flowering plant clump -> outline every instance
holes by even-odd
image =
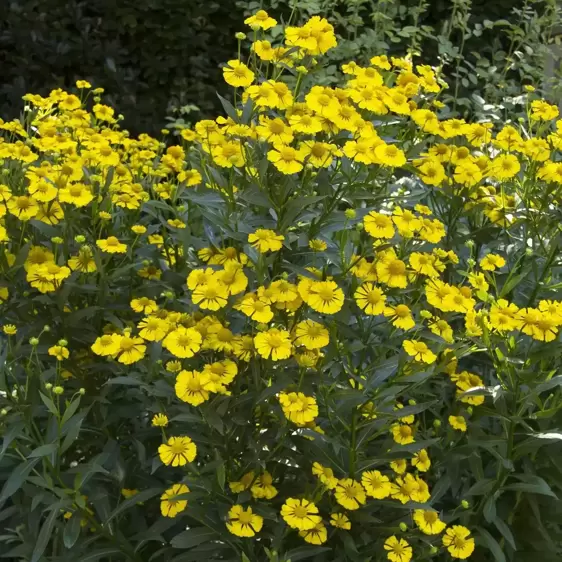
[[[18,561],[288,560],[515,560],[519,551],[557,554],[560,443],[561,287],[560,221],[562,125],[557,108],[529,93],[521,96],[521,114],[500,123],[466,123],[438,101],[443,83],[433,67],[375,54],[369,67],[345,64],[346,83],[332,89],[314,82],[321,55],[337,44],[331,24],[316,16],[300,27],[286,27],[279,45],[265,34],[277,22],[263,11],[246,20],[254,35],[248,58],[227,62],[223,77],[233,88],[233,103],[223,100],[226,115],[182,130],[179,142],[165,144],[144,134],[135,139],[119,128],[119,118],[86,81],[77,82],[78,94],[55,90],[46,97],[27,95],[23,119],[1,123],[0,244],[2,337],[0,491],[1,550]]]

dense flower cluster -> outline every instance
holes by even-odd
[[[434,68],[403,58],[372,57],[370,66],[343,65],[348,81],[337,88],[314,84],[315,59],[337,44],[333,27],[317,16],[300,27],[285,27],[283,42],[275,47],[263,33],[278,23],[262,10],[246,20],[254,35],[248,61],[232,60],[224,67],[224,78],[234,89],[235,106],[224,100],[227,115],[181,130],[181,144],[164,144],[144,134],[135,140],[118,127],[119,118],[86,81],[79,81],[80,96],[58,90],[45,97],[28,94],[25,120],[1,123],[0,226],[3,330],[15,359],[30,339],[32,360],[48,366],[41,396],[65,393],[64,385],[101,373],[109,384],[138,385],[152,400],[140,418],[155,459],[152,467],[166,483],[160,506],[163,517],[197,516],[196,505],[218,510],[222,527],[236,537],[269,539],[275,525],[288,525],[297,540],[316,545],[342,543],[373,514],[395,531],[373,538],[390,562],[410,562],[442,551],[457,559],[467,559],[476,548],[470,525],[481,523],[474,512],[458,513],[459,489],[432,497],[455,445],[462,447],[473,422],[478,433],[490,385],[514,383],[506,355],[559,339],[562,303],[544,288],[557,250],[547,249],[548,266],[536,273],[534,288],[522,294],[514,289],[532,269],[531,252],[541,247],[542,211],[560,202],[562,127],[557,108],[540,99],[525,99],[529,119],[525,126],[453,119],[437,98],[444,84]],[[29,398],[27,384],[10,389],[12,414]],[[205,464],[223,476],[220,494],[205,479]],[[511,251],[508,239],[524,239],[532,251]],[[52,326],[40,333],[29,319],[35,315]],[[84,318],[92,318],[92,325],[75,333]],[[471,356],[484,353],[490,358],[471,362]],[[204,423],[205,437],[193,425]]]

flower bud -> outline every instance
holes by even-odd
[[[86,241],[86,237],[83,235],[76,235],[75,237],[75,241],[80,244],[84,243]]]
[[[37,346],[39,343],[39,339],[35,337],[31,337],[29,341],[30,345],[35,346]]]
[[[2,408],[0,411],[0,416],[6,416],[8,414],[8,410],[6,408]]]
[[[402,522],[399,525],[400,528],[402,532],[406,532],[408,529],[408,527],[406,523]]]
[[[246,35],[246,34],[242,32],[238,32],[235,34],[235,38],[240,41],[245,40],[247,36]]]
[[[68,345],[68,341],[65,339],[61,339],[58,341],[58,345],[63,346],[61,347],[66,347]]]
[[[355,225],[355,229],[358,231],[362,231],[364,228],[364,224],[362,223],[358,223]]]
[[[80,395],[85,395],[86,391],[86,389],[82,387],[79,390]]]
[[[301,65],[296,68],[296,71],[300,74],[304,75],[308,73],[308,69],[306,67]]]
[[[472,406],[468,406],[467,411],[469,415],[472,415],[473,411],[473,407]]]
[[[347,219],[355,219],[356,217],[356,211],[353,209],[347,209],[344,214]]]
[[[64,242],[63,238],[59,237],[52,237],[51,240],[52,243],[55,244],[63,244]]]
[[[438,548],[435,546],[431,546],[430,550],[429,551],[430,554],[436,554],[438,552]]]
[[[465,247],[469,248],[473,248],[475,244],[474,241],[469,239],[464,243]]]
[[[469,267],[474,267],[476,265],[476,261],[472,258],[468,258],[470,259],[467,259],[467,263]]]
[[[174,294],[172,291],[166,291],[162,293],[165,298],[169,299],[173,299],[175,295]]]
[[[53,390],[53,391],[56,395],[60,395],[64,392],[64,388],[61,386],[55,386]]]
[[[431,319],[433,315],[432,314],[430,311],[426,310],[421,310],[420,312],[420,316],[425,319]]]
[[[466,500],[462,500],[461,504],[464,509],[468,509],[470,506],[469,502]]]
[[[412,399],[411,398],[408,402],[409,405],[412,406],[416,405],[417,404],[416,400]]]
[[[150,265],[150,261],[148,260],[144,260],[143,259],[142,264],[144,267],[148,267]]]
[[[46,383],[45,386],[46,390],[50,391],[53,387],[54,386],[50,383]]]
[[[437,429],[441,427],[442,423],[441,424],[441,420],[437,419],[436,418],[433,422],[433,427]]]
[[[46,333],[50,332],[50,326],[48,325],[44,325],[43,330]]]
[[[282,275],[281,275],[284,280],[287,280],[289,276],[290,275],[286,272],[283,272]]]

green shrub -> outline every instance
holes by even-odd
[[[87,83],[77,82],[78,95],[55,90],[46,97],[28,94],[23,120],[1,123],[0,247],[0,433],[0,546],[3,559],[31,562],[261,561],[284,562],[446,561],[469,558],[476,562],[558,561],[562,553],[561,531],[562,291],[561,213],[562,193],[562,120],[557,109],[526,88],[506,118],[473,124],[453,117],[440,100],[442,82],[436,69],[379,53],[368,67],[349,62],[345,82],[334,88],[319,85],[325,54],[337,45],[331,24],[314,17],[303,28],[287,27],[271,44],[269,32],[254,30],[222,72],[231,89],[222,101],[226,115],[183,129],[173,147],[145,134],[135,138],[120,128],[116,114]]]
[[[135,132],[157,132],[165,123],[165,115],[173,108],[194,103],[204,116],[215,113],[217,108],[216,89],[221,86],[219,63],[230,58],[236,49],[234,34],[241,24],[240,16],[228,4],[214,0],[138,0],[131,2],[68,0],[21,0],[5,3],[0,21],[0,39],[2,78],[0,88],[0,109],[5,117],[13,117],[19,114],[21,96],[30,91],[46,94],[54,87],[70,88],[78,78],[87,78],[108,91],[108,98],[118,111],[127,115],[126,125]]]

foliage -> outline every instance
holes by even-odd
[[[556,34],[560,34],[562,22],[562,7],[555,0],[536,0],[489,2],[480,2],[473,0],[454,0],[450,2],[428,2],[424,0],[357,0],[350,2],[335,0],[311,0],[295,2],[291,0],[269,0],[265,2],[238,2],[248,13],[265,4],[284,18],[300,19],[316,15],[326,15],[334,23],[340,39],[338,47],[327,55],[329,62],[319,80],[325,84],[337,84],[342,80],[341,63],[359,55],[358,62],[366,63],[373,54],[381,52],[398,56],[410,53],[418,57],[420,61],[441,66],[450,89],[441,97],[457,113],[488,117],[491,111],[510,110],[501,104],[505,98],[518,95],[522,83],[529,83],[538,88],[544,88],[556,97],[558,90],[552,91],[552,86],[560,83],[561,68],[556,68],[554,75],[546,75],[545,68],[550,57]],[[282,33],[280,28],[272,32]]]
[[[137,132],[157,132],[162,128],[167,110],[194,103],[204,115],[213,114],[216,109],[216,90],[220,82],[219,63],[230,58],[236,47],[234,34],[241,22],[240,16],[224,3],[216,1],[140,0],[129,2],[71,0],[63,3],[58,0],[19,0],[6,3],[0,23],[0,45],[2,68],[2,83],[0,87],[0,110],[5,118],[19,115],[21,98],[28,90],[44,94],[54,87],[71,87],[77,78],[86,78],[109,91],[108,100],[127,116],[126,125]]]
[[[1,123],[2,195],[1,377],[0,536],[3,558],[36,562],[191,560],[298,561],[449,560],[453,557],[484,561],[560,560],[561,551],[560,474],[561,347],[559,330],[562,325],[560,227],[562,122],[557,110],[527,88],[504,121],[473,123],[454,118],[438,99],[443,83],[437,69],[378,54],[369,66],[346,65],[347,84],[331,89],[316,84],[336,37],[326,19],[312,18],[303,28],[289,27],[268,47],[270,18],[260,13],[251,20],[252,49],[242,42],[243,60],[231,60],[222,72],[233,93],[222,100],[226,115],[185,128],[171,147],[147,135],[132,138],[90,84],[78,81],[79,95],[57,90],[44,97],[27,94],[23,119]]]

